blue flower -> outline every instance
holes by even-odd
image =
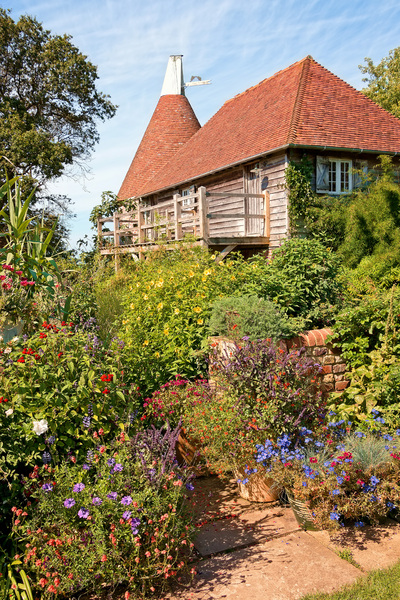
[[[339,495],[341,493],[339,489],[335,489],[331,491],[331,494],[334,495]]]
[[[340,486],[344,481],[344,478],[340,476],[337,476],[337,481]]]
[[[330,515],[330,519],[333,520],[339,520],[340,518],[340,514],[336,512],[331,512]]]
[[[395,506],[392,502],[388,501],[387,502],[387,506],[390,510],[391,509],[395,508]]]
[[[373,476],[370,478],[370,482],[372,486],[376,486],[380,481],[377,477]]]
[[[356,521],[354,524],[355,527],[362,527],[364,526],[364,522],[360,521]]]
[[[307,487],[307,482],[303,481],[302,484],[302,486]]]
[[[364,436],[366,435],[362,432],[360,431],[356,431],[358,432],[355,432],[355,436],[359,437],[360,438],[366,437]]]

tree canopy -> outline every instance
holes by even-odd
[[[389,52],[389,55],[381,60],[376,66],[370,58],[365,58],[366,65],[360,65],[359,67],[363,74],[368,75],[362,80],[368,84],[362,91],[364,94],[397,117],[400,118],[400,46]]]
[[[72,43],[69,35],[53,35],[34,18],[26,15],[20,17],[17,22],[12,19],[9,11],[0,8],[0,150],[1,160],[8,171],[14,171],[42,186],[46,181],[61,176],[68,165],[79,164],[87,159],[99,138],[96,122],[110,118],[115,114],[116,108],[107,96],[96,89],[97,69]]]

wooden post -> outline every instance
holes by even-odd
[[[244,224],[244,236],[247,236],[249,229],[250,224],[249,219],[246,218],[249,213],[248,207],[249,205],[249,198],[245,196],[243,198],[243,204]]]
[[[102,223],[101,219],[98,219],[97,222],[98,243],[98,248],[101,249],[103,245],[102,230],[103,223]]]
[[[115,272],[117,273],[119,269],[119,249],[120,245],[119,222],[119,216],[117,212],[116,211],[113,215],[114,237],[114,254],[115,268]]]
[[[138,200],[137,210],[138,232],[138,239],[139,245],[143,244],[145,240],[145,234],[144,232],[145,230],[141,228],[144,224],[144,207],[140,205],[142,204]],[[143,259],[143,253],[140,249],[139,254],[139,260]]]
[[[173,196],[174,208],[174,215],[175,237],[175,241],[182,239],[182,234],[181,211],[181,204],[178,200],[182,197],[178,194],[174,194]]]
[[[207,204],[206,187],[201,186],[198,191],[199,215],[199,235],[200,239],[207,240],[209,236],[208,220],[207,215]]]
[[[264,209],[265,219],[264,234],[268,239],[269,241],[270,235],[270,193],[266,190],[264,193]]]

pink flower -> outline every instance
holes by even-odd
[[[107,561],[107,557],[104,553],[101,558],[101,562],[105,562]]]

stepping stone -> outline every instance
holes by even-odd
[[[268,509],[252,511],[241,514],[238,518],[222,519],[202,525],[195,541],[195,548],[203,557],[229,550],[233,550],[285,535],[299,530],[298,525],[290,509],[276,507]]]
[[[330,533],[326,531],[308,532],[309,535],[322,544],[332,550],[347,550],[351,551],[353,559],[357,562],[364,571],[368,571],[387,568],[395,564],[398,560],[400,556],[400,524],[388,520],[383,526],[366,526],[363,528],[348,528]]]
[[[230,600],[267,600],[299,600],[303,595],[317,591],[332,592],[347,584],[353,583],[361,574],[359,570],[339,557],[326,547],[305,532],[299,531],[281,538],[277,538],[259,545],[237,550],[233,552],[217,555],[199,562],[196,567],[198,573],[193,588],[182,591],[176,591],[174,595],[169,595],[170,600],[215,600],[219,599]]]

